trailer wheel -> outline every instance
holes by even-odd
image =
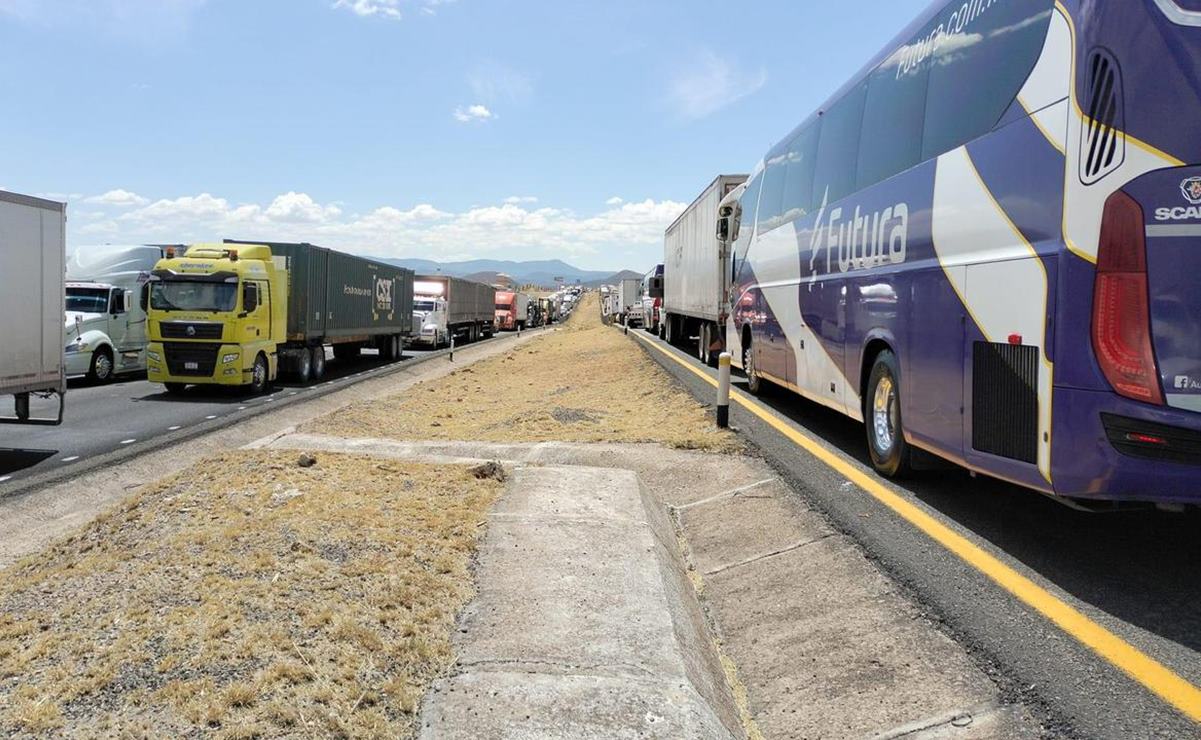
[[[873,466],[879,473],[887,477],[899,477],[908,472],[910,465],[910,449],[904,438],[900,398],[899,368],[894,353],[884,349],[877,357],[869,378],[865,400],[865,423],[869,451]]]
[[[708,365],[708,349],[709,345],[708,338],[708,327],[706,323],[702,322],[698,327],[697,350],[697,358],[704,364]]]
[[[390,361],[397,361],[403,358],[403,347],[401,335],[392,335],[390,343],[391,347],[390,357]]]
[[[310,380],[312,373],[312,358],[309,351],[306,349],[296,353],[296,358],[295,379],[301,384],[307,384]]]
[[[671,315],[667,315],[663,332],[663,339],[669,344],[673,344],[675,339],[675,317]]]
[[[94,351],[88,375],[88,379],[94,383],[99,384],[104,384],[110,382],[114,376],[114,363],[112,351],[106,346],[101,346]]]
[[[270,382],[269,377],[269,366],[266,357],[260,353],[256,358],[253,367],[250,388],[251,393],[255,395],[260,395],[266,392]]]
[[[320,381],[325,376],[326,366],[326,358],[324,345],[318,345],[311,348],[311,376],[313,381]]]

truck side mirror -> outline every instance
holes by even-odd
[[[258,306],[258,293],[257,286],[253,283],[243,283],[243,311],[247,313],[254,312]]]
[[[717,223],[716,236],[719,241],[724,242],[729,242],[729,221],[728,217],[723,216],[718,219]]]

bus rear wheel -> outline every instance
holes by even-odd
[[[754,354],[750,338],[748,335],[743,341],[742,354],[742,361],[743,367],[747,380],[747,391],[753,395],[759,395],[762,390],[762,381],[758,373],[754,358]]]
[[[873,466],[880,474],[891,478],[904,476],[910,469],[910,448],[904,437],[901,409],[901,398],[899,366],[895,356],[890,350],[884,350],[877,356],[869,378],[865,400],[865,423],[869,452]]]

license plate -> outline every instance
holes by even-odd
[[[184,365],[185,369],[190,370],[198,370],[199,367],[198,362],[185,362]]]

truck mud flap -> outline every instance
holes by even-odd
[[[65,404],[65,395],[58,391],[52,391],[45,395],[53,394],[58,400],[57,414],[56,418],[50,418],[32,417],[30,409],[30,393],[21,393],[14,396],[15,411],[13,416],[0,416],[0,424],[13,424],[51,426],[57,426],[62,424]]]

